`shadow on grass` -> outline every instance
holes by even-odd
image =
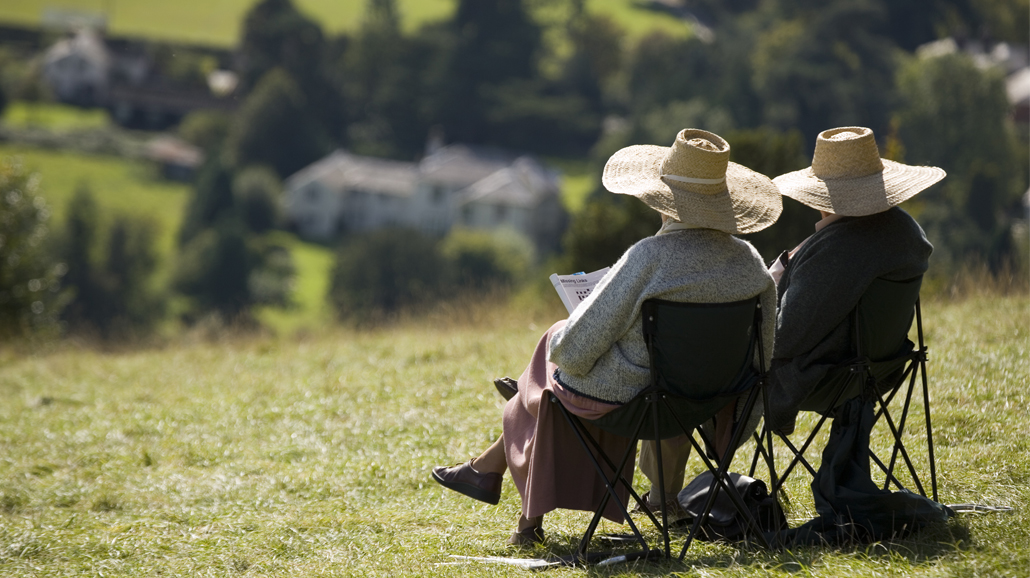
[[[893,563],[904,560],[912,566],[921,566],[932,563],[949,554],[969,549],[973,544],[967,520],[952,519],[949,523],[932,526],[904,539],[840,545],[802,546],[777,550],[766,550],[755,545],[735,545],[695,541],[688,550],[682,562],[677,560],[685,535],[675,535],[670,547],[673,558],[669,560],[637,561],[603,567],[589,566],[586,573],[590,576],[604,576],[623,575],[628,571],[638,576],[664,576],[677,572],[685,572],[698,567],[719,570],[735,568],[751,568],[776,571],[790,574],[801,573],[807,574],[827,556],[842,555],[867,561],[874,564]],[[547,558],[573,555],[579,545],[580,535],[555,535],[551,534],[545,545],[519,550],[508,549],[493,555],[526,558]],[[613,547],[598,543],[589,552],[611,551],[614,556],[640,550],[634,542],[631,546]],[[649,543],[661,543],[657,535],[651,535]]]

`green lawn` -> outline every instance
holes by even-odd
[[[0,119],[0,123],[15,128],[41,128],[56,132],[103,128],[112,124],[107,110],[98,109],[86,110],[68,105],[53,103],[32,103],[20,101],[13,101],[5,108]]]
[[[107,13],[112,34],[228,46],[237,43],[243,16],[255,0],[220,0],[215,2],[198,0],[182,0],[178,2],[158,0],[5,0],[0,5],[0,21],[24,25],[38,25],[45,9],[59,9],[91,13]],[[672,33],[684,33],[688,27],[669,16],[639,8],[633,0],[591,0],[586,3],[589,10],[610,15],[635,38],[656,27]],[[303,11],[320,22],[328,33],[356,30],[360,24],[367,0],[295,0],[296,5]],[[455,0],[398,0],[397,4],[404,27],[412,29],[426,22],[441,20],[450,16],[456,4]]]
[[[374,331],[326,330],[297,337],[184,338],[161,349],[102,353],[68,343],[31,350],[15,345],[0,350],[0,576],[525,576],[524,571],[487,564],[449,565],[451,555],[536,555],[569,551],[586,518],[582,513],[558,512],[546,519],[546,547],[522,552],[504,545],[519,511],[518,494],[507,479],[499,506],[483,505],[436,486],[427,475],[432,465],[456,463],[475,454],[500,433],[501,401],[488,383],[493,376],[518,375],[549,318],[514,309],[473,307]],[[687,564],[630,564],[595,570],[553,569],[547,575],[650,576],[674,572],[681,576],[1026,576],[1030,567],[1030,483],[1028,391],[1028,297],[989,296],[954,302],[929,300],[924,304],[942,500],[1016,506],[1016,513],[961,517],[906,539],[855,548],[801,548],[778,554],[701,544],[688,554]],[[811,511],[806,484],[798,477],[790,487],[795,524]]]

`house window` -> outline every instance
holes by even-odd
[[[503,205],[496,205],[495,208],[495,219],[498,223],[504,221],[507,216],[507,206]]]
[[[439,203],[443,201],[445,196],[446,191],[444,187],[440,185],[432,185],[430,195],[432,203]]]
[[[464,224],[469,224],[472,220],[472,207],[466,204],[462,209],[462,220]]]

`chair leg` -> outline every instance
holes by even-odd
[[[920,493],[926,498],[927,495],[920,481],[910,458],[902,443],[898,448]],[[891,417],[889,412],[884,411],[883,416],[891,431],[896,440],[900,440],[900,434]],[[883,402],[882,396],[877,395],[882,405]]]
[[[635,537],[642,547],[646,557],[651,553],[646,541],[629,514],[628,510],[616,493],[615,484],[621,483],[629,487],[632,493],[631,484],[626,481],[622,475],[629,456],[635,446],[635,442],[631,443],[627,448],[618,467],[613,467],[610,461],[601,451],[600,454],[615,473],[610,480],[591,449],[591,444],[599,448],[599,444],[586,431],[582,431],[575,418],[557,399],[552,396],[552,402],[558,406],[560,412],[572,428],[581,445],[587,453],[597,472],[604,481],[607,491],[595,513],[577,549],[575,559],[585,562],[589,559],[587,551],[589,544],[598,525],[609,500],[613,498],[625,517]],[[639,435],[639,431],[643,425],[643,419],[636,427],[635,438]],[[589,444],[586,438],[590,438]],[[656,523],[652,515],[652,521]]]
[[[661,507],[662,523],[661,530],[664,548],[664,553],[667,560],[670,556],[670,543],[668,519],[668,510],[665,499],[665,485],[660,433],[659,428],[658,401],[656,398],[651,405],[652,412],[653,434],[654,435],[659,482],[659,496]],[[650,510],[646,506],[645,509]]]
[[[886,479],[884,485],[884,490],[888,489],[890,482],[893,481],[899,489],[903,488],[896,478],[893,474],[899,452],[904,449],[903,442],[901,437],[904,433],[913,393],[916,375],[913,370],[909,379],[901,416],[897,428],[897,435],[894,440],[889,466],[885,469],[883,465],[877,457],[876,463],[883,469],[886,475]],[[877,393],[877,399],[880,403],[880,409],[877,413],[877,418],[887,414],[888,410],[889,399],[885,400]],[[915,482],[918,487],[922,487],[920,483],[917,479]],[[915,367],[915,362],[913,361],[909,368]]]
[[[671,412],[680,429],[687,435],[691,444],[715,479],[709,489],[708,497],[702,514],[696,519],[680,553],[679,560],[683,560],[686,552],[699,531],[702,523],[709,515],[719,491],[725,491],[750,528],[765,548],[769,549],[769,544],[760,528],[729,479],[727,474],[737,447],[743,434],[744,422],[740,423],[735,428],[729,445],[719,460],[719,465],[715,466],[708,457],[705,451],[692,435],[690,431],[696,431],[706,445],[712,445],[701,428],[686,428],[675,414]],[[759,392],[756,387],[747,398],[742,415],[750,415]]]
[[[923,389],[924,412],[926,427],[928,451],[928,457],[931,479],[932,499],[936,502],[940,503],[938,492],[936,465],[932,428],[928,387],[925,362],[921,359],[919,362]]]

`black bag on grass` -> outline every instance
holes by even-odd
[[[736,473],[728,473],[730,480],[763,533],[787,529],[786,521],[780,504],[771,497],[764,481]],[[708,541],[724,541],[735,542],[743,540],[752,534],[746,519],[739,514],[727,492],[723,490],[718,493],[707,520],[699,530],[697,538]],[[680,521],[689,528],[702,513],[714,478],[713,472],[706,471],[693,479],[677,496],[680,504],[689,515],[688,519]]]

